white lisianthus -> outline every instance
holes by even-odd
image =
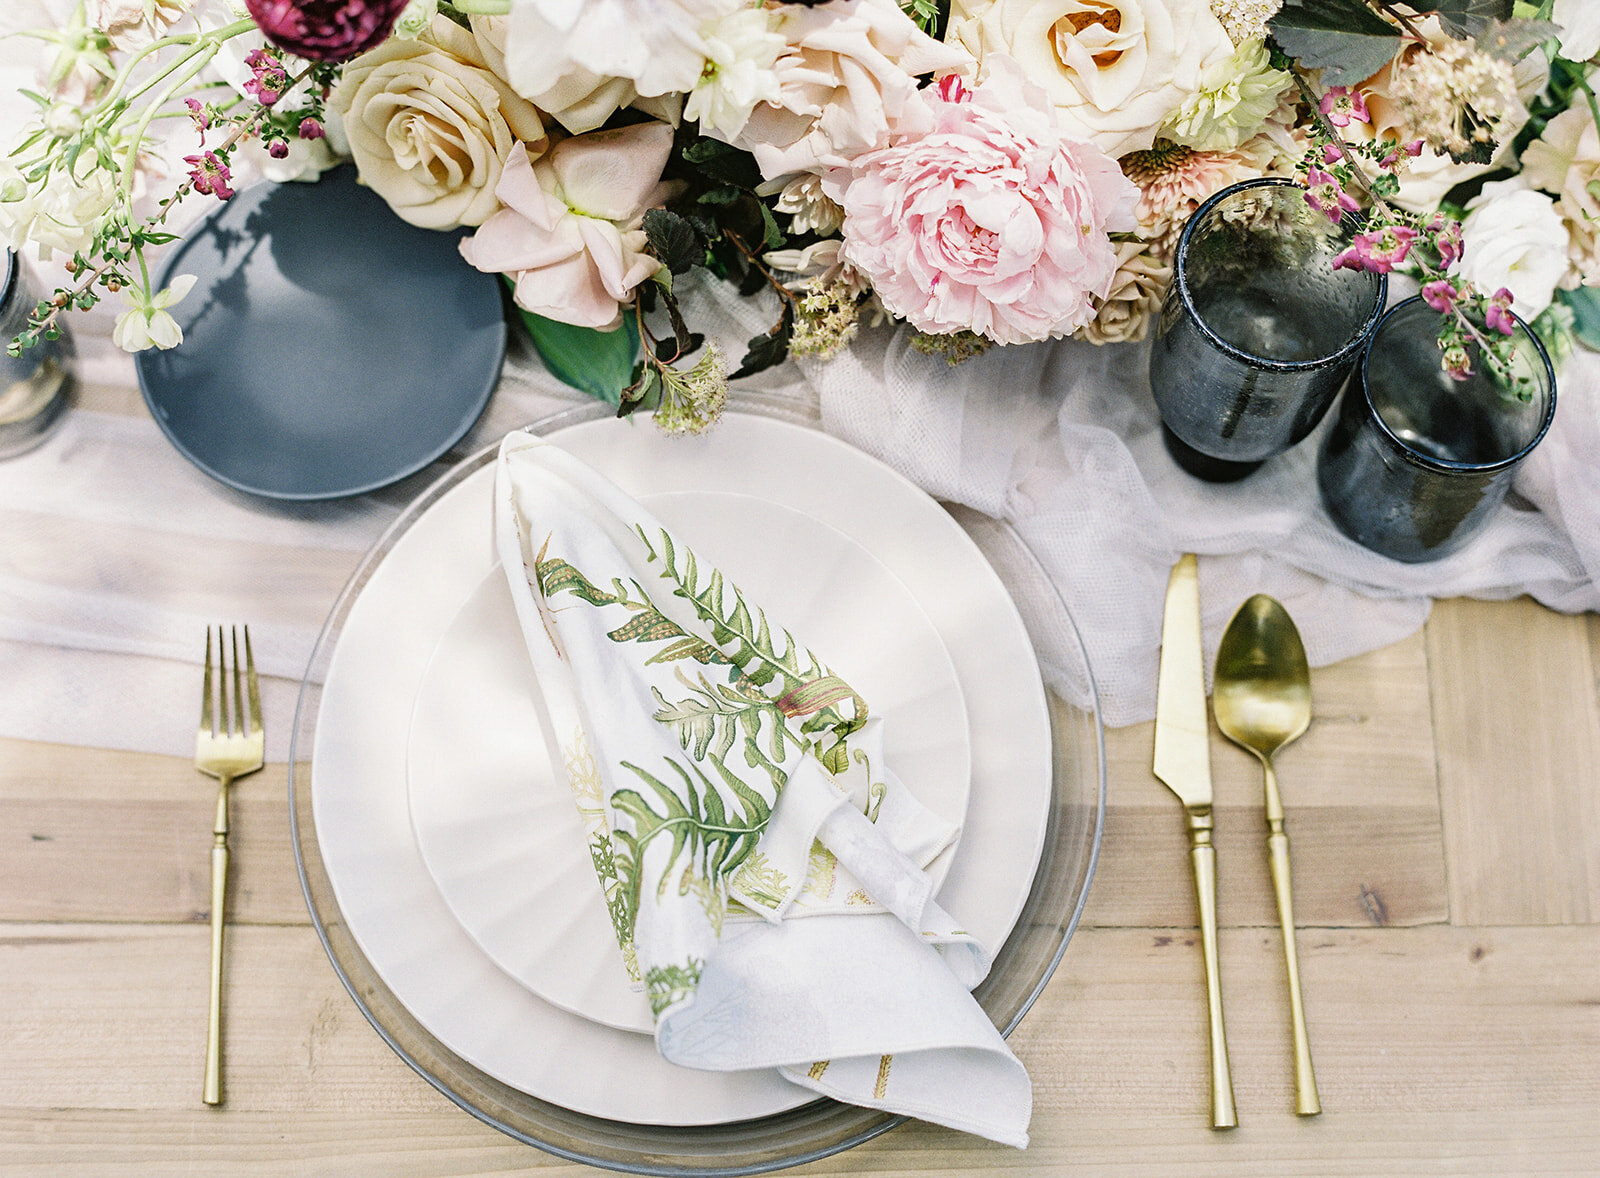
[[[50,260],[57,249],[69,256],[90,249],[103,219],[117,199],[116,175],[96,166],[92,157],[80,157],[81,176],[75,176],[58,167],[40,189],[27,185],[10,161],[0,162],[0,185],[6,196],[17,195],[17,199],[0,202],[0,231],[13,249],[21,250],[30,241],[38,247],[41,259]]]
[[[183,341],[183,333],[168,309],[186,296],[196,281],[196,275],[184,274],[175,277],[170,285],[150,296],[135,286],[122,290],[122,296],[129,309],[121,314],[115,324],[112,338],[115,345],[126,352],[138,352],[153,346],[160,349],[171,349]]]
[[[1569,256],[1574,268],[1567,281],[1577,280],[1588,286],[1600,286],[1600,133],[1587,102],[1579,102],[1549,121],[1540,137],[1529,144],[1524,152],[1522,177],[1531,186],[1556,194],[1555,208],[1563,218],[1570,235]]]
[[[1462,224],[1464,250],[1456,272],[1486,295],[1504,287],[1514,295],[1513,310],[1530,322],[1550,305],[1556,288],[1569,275],[1568,231],[1550,196],[1530,188],[1521,176],[1511,180],[1484,183],[1481,193],[1468,204],[1468,215]]]
[[[578,69],[593,79],[626,79],[639,96],[650,97],[691,91],[700,78],[708,55],[703,30],[746,5],[742,0],[654,0],[646,5],[635,0],[520,0],[509,11],[505,46],[506,78],[519,94],[532,98],[554,86],[569,73]]]
[[[1206,0],[953,0],[945,39],[963,44],[978,60],[981,70],[988,56],[997,53],[1013,56],[1030,82],[1044,89],[1056,109],[1064,132],[1076,140],[1090,142],[1114,157],[1151,147],[1162,124],[1199,92],[1212,67],[1233,57],[1234,44]]]
[[[1600,5],[1593,0],[1555,0],[1551,19],[1558,27],[1561,56],[1571,61],[1579,62],[1588,61],[1600,52]]]
[[[164,35],[171,26],[187,15],[191,7],[190,0],[88,0],[85,13],[91,23],[105,33],[113,48],[124,51],[138,50]]]
[[[1201,76],[1198,91],[1186,99],[1161,130],[1160,136],[1201,151],[1230,151],[1253,137],[1278,106],[1283,92],[1295,86],[1291,73],[1273,68],[1263,40],[1243,44],[1228,58],[1212,62]]]
[[[746,7],[727,14],[703,31],[707,55],[700,77],[685,102],[683,117],[698,121],[703,132],[730,142],[741,133],[754,107],[779,100],[779,84],[773,65],[785,48],[785,38],[773,29],[773,21],[764,7]]]

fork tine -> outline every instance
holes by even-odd
[[[206,647],[205,668],[203,682],[203,701],[200,731],[207,735],[214,734],[213,691],[213,668],[212,631],[208,624],[206,634]]]
[[[244,634],[250,729],[249,733],[261,733],[262,727],[259,682],[251,645],[248,625],[243,628]]]
[[[229,665],[225,627],[218,625],[217,630],[218,649],[219,653],[217,681],[218,685],[216,702],[218,709],[215,731],[218,736],[225,737],[229,734],[230,714]]]
[[[233,663],[232,667],[234,712],[232,734],[236,736],[246,735],[242,681],[242,672],[239,656],[238,627],[232,625],[230,632],[232,647]]]

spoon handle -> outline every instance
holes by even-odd
[[[1211,840],[1211,817],[1208,806],[1202,816],[1190,812],[1191,858],[1195,880],[1197,904],[1208,995],[1209,1031],[1212,1098],[1212,1126],[1217,1129],[1237,1127],[1237,1117],[1226,1040],[1221,991],[1216,906],[1216,852]]]
[[[1271,762],[1263,759],[1266,797],[1267,844],[1270,870],[1282,929],[1289,991],[1294,1048],[1295,1080],[1295,1112],[1303,1116],[1318,1115],[1321,1109],[1311,1057],[1299,973],[1291,881],[1289,840],[1285,830],[1282,803]]]

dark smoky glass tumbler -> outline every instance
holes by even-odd
[[[1305,189],[1290,180],[1264,179],[1237,184],[1214,195],[1194,213],[1181,235],[1150,358],[1149,377],[1169,452],[1187,472],[1215,482],[1242,478],[1309,435],[1340,391],[1383,311],[1388,283],[1381,273],[1335,268],[1334,260],[1360,230],[1356,219],[1347,213],[1336,223],[1308,203]]]
[[[1508,492],[1517,468],[1545,435],[1555,412],[1556,381],[1544,348],[1522,320],[1516,319],[1510,370],[1499,374],[1472,345],[1473,375],[1460,382],[1442,369],[1437,339],[1440,317],[1418,297],[1395,305],[1379,324],[1318,455],[1318,480],[1322,501],[1337,527],[1364,547],[1405,563],[1436,560],[1455,552],[1484,529]]]

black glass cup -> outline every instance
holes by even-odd
[[[4,251],[4,274],[0,281],[0,459],[14,457],[40,444],[61,420],[72,390],[72,342],[65,325],[59,325],[57,339],[42,339],[16,357],[5,355],[5,349],[27,326],[40,298],[21,259],[10,249]]]
[[[1482,530],[1505,497],[1517,468],[1545,435],[1555,412],[1556,380],[1544,347],[1521,319],[1516,318],[1511,380],[1500,378],[1472,346],[1473,376],[1457,382],[1441,367],[1437,336],[1440,317],[1417,296],[1395,305],[1380,322],[1318,454],[1318,484],[1324,506],[1341,531],[1372,551],[1410,564],[1436,560],[1456,551]]]
[[[1257,179],[1226,188],[1203,203],[1186,224],[1176,249],[1173,279],[1166,294],[1150,356],[1149,377],[1169,451],[1184,470],[1211,481],[1230,481],[1244,476],[1303,439],[1317,425],[1347,379],[1383,311],[1388,284],[1383,274],[1335,268],[1334,260],[1361,228],[1349,213],[1337,223],[1307,203],[1305,189],[1291,180]]]

